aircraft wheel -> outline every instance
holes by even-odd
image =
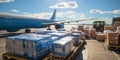
[[[25,33],[30,33],[32,31],[29,29],[25,29]]]
[[[47,30],[51,30],[49,27]]]
[[[50,26],[48,26],[47,30],[51,30]]]

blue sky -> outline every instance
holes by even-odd
[[[107,23],[111,23],[112,18],[115,17],[120,17],[120,0],[0,0],[0,12],[4,12],[9,13],[18,14],[32,16],[40,18],[45,18],[49,19],[51,16],[55,8],[56,10],[57,8],[57,15],[56,20],[75,20],[80,19],[93,18],[98,16],[101,15],[101,17],[97,20],[106,20]],[[82,22],[85,23],[92,23],[92,21],[88,21],[86,22]]]

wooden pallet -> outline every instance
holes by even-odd
[[[6,53],[4,54],[3,55],[3,60],[29,60],[21,57],[17,57]]]
[[[67,57],[62,57],[50,54],[48,57],[49,57],[49,60],[75,60],[75,58],[78,54],[80,50],[80,48],[84,45],[85,41],[82,41],[80,45],[73,50]]]
[[[29,60],[29,58],[27,58],[16,56],[6,53],[5,53],[2,55],[3,59],[4,60]],[[48,60],[48,58],[44,56],[45,57],[43,57],[38,60]],[[46,54],[46,56],[47,56],[47,55]]]
[[[105,44],[108,50],[109,49],[120,50],[120,45],[112,45],[108,43],[110,42],[105,41]]]

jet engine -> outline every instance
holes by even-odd
[[[56,24],[55,27],[56,31],[58,29],[64,28],[64,23],[58,23],[60,24]]]

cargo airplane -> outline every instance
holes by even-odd
[[[51,18],[49,19],[42,19],[33,17],[29,17],[22,15],[13,14],[5,13],[0,13],[0,30],[6,30],[8,32],[15,32],[21,29],[25,29],[26,32],[30,31],[29,27],[30,28],[43,28],[48,26],[52,24],[53,24],[53,23],[55,19],[56,14],[56,10],[55,10]],[[48,23],[50,24],[47,24]]]
[[[6,30],[8,32],[15,32],[21,29],[25,29],[25,32],[30,32],[30,29],[28,28],[43,28],[47,27],[50,28],[50,25],[55,25],[55,27],[56,29],[61,28],[60,26],[62,26],[63,29],[64,22],[65,23],[76,22],[81,21],[86,21],[84,20],[69,21],[65,22],[67,21],[65,21],[61,23],[57,23],[59,22],[55,21],[56,15],[56,9],[55,9],[51,18],[49,19],[42,19],[33,17],[29,17],[22,15],[13,14],[5,13],[0,12],[0,30]]]

